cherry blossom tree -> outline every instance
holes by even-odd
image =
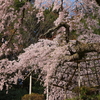
[[[77,0],[73,3],[70,2],[66,0],[35,0],[33,5],[32,6],[29,2],[25,2],[22,0],[17,2],[21,4],[22,5],[12,6],[14,5],[16,0],[15,1],[11,0],[1,0],[0,3],[0,21],[1,23],[0,28],[1,36],[9,36],[8,40],[2,43],[0,49],[0,78],[1,84],[0,82],[0,87],[1,91],[3,89],[3,85],[6,84],[7,89],[9,84],[9,86],[16,83],[18,78],[24,79],[23,71],[34,71],[34,73],[38,73],[39,75],[39,79],[44,83],[43,86],[47,87],[49,84],[50,91],[49,96],[49,100],[63,100],[65,94],[70,94],[72,93],[71,89],[75,86],[76,78],[74,75],[76,71],[77,63],[73,62],[74,60],[78,60],[82,59],[85,55],[85,53],[91,52],[95,52],[100,53],[100,36],[95,34],[94,33],[94,28],[99,30],[100,26],[99,22],[100,20],[100,8],[97,4],[95,0]],[[44,33],[37,38],[39,38],[37,43],[32,44],[26,48],[21,48],[25,51],[17,56],[17,60],[12,60],[12,61],[8,59],[8,56],[13,53],[14,54],[19,51],[20,47],[17,45],[23,43],[24,39],[23,41],[22,35],[20,29],[22,29],[26,32],[28,31],[26,26],[25,28],[24,23],[26,21],[27,21],[26,17],[30,16],[36,9],[38,10],[36,14],[37,22],[38,23],[40,23],[40,21],[45,21],[44,13],[45,9],[46,9],[52,8],[52,12],[56,12],[60,15],[58,17],[54,22],[54,27],[49,29],[46,33]],[[73,30],[79,35],[76,40],[70,40],[70,36]],[[44,38],[46,39],[41,39],[42,36],[48,36],[47,34],[51,35],[53,37],[51,40]],[[16,40],[19,40],[17,42],[13,43],[13,49],[10,41],[18,39]],[[69,87],[69,91],[68,93],[64,90],[64,86],[68,89]],[[70,81],[67,80],[71,80],[74,85],[69,86],[70,82]],[[76,11],[75,15],[70,15],[71,10],[73,14],[73,12]],[[73,73],[73,75],[71,76],[64,73]],[[2,41],[4,41],[4,38],[2,38]],[[72,69],[74,68],[75,70]]]

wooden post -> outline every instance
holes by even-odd
[[[32,74],[30,74],[29,86],[29,94],[33,93],[32,92]]]
[[[47,89],[46,100],[49,100],[49,82],[47,85]]]
[[[65,91],[64,100],[68,99],[67,98],[67,93],[66,95],[67,92],[66,85],[64,85],[64,93]]]
[[[78,81],[79,93],[79,99],[80,97],[80,88],[81,84],[80,73],[80,68],[79,63],[77,63],[78,69]]]

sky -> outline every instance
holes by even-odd
[[[76,0],[69,0],[73,2]]]

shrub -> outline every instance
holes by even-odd
[[[44,97],[44,95],[35,93],[31,93],[33,94],[27,94],[23,96],[21,100],[45,100]]]
[[[92,88],[94,87],[90,88],[92,87],[81,86],[83,87],[78,88],[80,87],[73,88],[75,89],[72,91],[78,94],[80,93],[80,99],[85,100],[99,100],[98,89],[96,88]],[[76,100],[77,100],[77,99],[76,98]]]

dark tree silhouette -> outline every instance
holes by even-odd
[[[100,7],[100,0],[96,0],[97,3]]]

